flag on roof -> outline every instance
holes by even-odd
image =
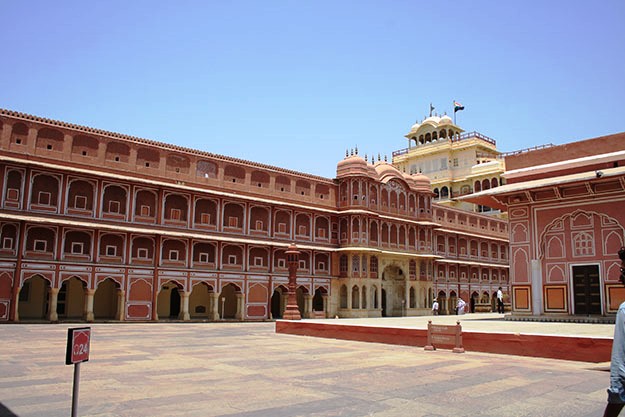
[[[460,103],[456,101],[453,102],[454,106],[454,113],[461,110],[464,110],[465,107]]]

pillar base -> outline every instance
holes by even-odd
[[[301,320],[301,315],[299,310],[296,305],[295,307],[291,306],[288,305],[285,310],[282,318],[285,320]]]

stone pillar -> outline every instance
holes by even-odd
[[[52,322],[57,322],[58,320],[57,310],[58,294],[60,290],[59,288],[50,288],[48,294],[48,320]]]
[[[312,302],[313,296],[309,294],[305,294],[304,297],[304,317],[307,318],[312,318]]]
[[[324,318],[327,318],[328,316],[328,298],[329,298],[327,294],[322,294]]]
[[[532,306],[532,315],[542,315],[543,313],[542,308],[543,304],[542,295],[543,291],[542,278],[541,264],[540,260],[531,260],[531,270]],[[509,299],[512,304],[512,294],[509,294]],[[513,286],[509,285],[509,287],[511,291]]]
[[[284,313],[283,318],[287,320],[301,320],[301,315],[297,303],[297,299],[296,290],[297,286],[296,281],[297,267],[298,269],[300,251],[298,249],[295,244],[291,244],[286,251],[287,262],[289,273],[288,294],[287,305]]]
[[[190,320],[189,307],[189,302],[190,292],[183,291],[179,290],[179,292],[181,299],[181,307],[182,307],[180,312],[178,318],[179,319],[186,321]]]
[[[215,321],[219,320],[219,293],[214,292],[209,294],[209,320]]]
[[[242,321],[244,320],[245,298],[245,294],[241,293],[237,293],[236,295],[237,301],[237,308],[235,316],[235,319],[238,320]]]
[[[347,308],[348,310],[352,310],[352,287],[351,285],[347,285]]]
[[[85,291],[86,295],[85,304],[85,320],[88,322],[93,322],[94,320],[94,314],[93,310],[94,298],[95,290],[91,289],[86,289]]]
[[[121,321],[125,320],[125,291],[120,289],[118,290],[117,291],[117,309],[116,320]]]

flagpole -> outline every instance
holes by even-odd
[[[454,110],[454,125],[456,125],[456,113],[455,106],[455,102],[456,101],[452,102],[452,106]]]

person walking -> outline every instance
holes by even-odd
[[[503,296],[502,287],[499,287],[497,293],[496,298],[497,296],[497,309],[498,313],[503,314],[504,312],[504,307]]]
[[[614,417],[618,416],[625,404],[625,301],[619,307],[616,316],[614,334],[611,357],[610,376],[610,386],[607,391],[608,395],[608,401],[604,413],[604,417]],[[625,286],[625,247],[621,247],[618,254],[621,261],[620,274],[620,281]]]
[[[439,304],[436,298],[435,298],[433,302],[432,309],[432,314],[434,315],[438,315],[439,313]]]
[[[465,309],[466,303],[463,299],[459,297],[457,303],[457,314],[460,315],[464,314],[465,313]]]

